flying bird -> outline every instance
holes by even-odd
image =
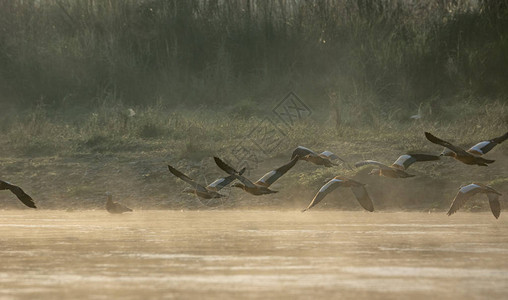
[[[490,140],[482,141],[476,144],[467,150],[465,151],[467,152],[474,155],[481,156],[487,153],[493,149],[496,145],[500,144],[505,141],[508,137],[508,132],[502,136],[491,139]],[[454,156],[450,153],[454,151],[447,148],[446,147],[441,154],[443,156]]]
[[[109,213],[114,214],[120,214],[126,212],[132,212],[132,209],[131,209],[124,205],[113,201],[112,199],[112,195],[108,193],[107,196],[106,209]]]
[[[269,189],[269,186],[272,184],[282,176],[294,166],[298,160],[298,157],[294,157],[291,161],[284,165],[278,168],[267,173],[255,182],[250,181],[250,180],[243,176],[233,168],[228,165],[219,158],[214,156],[215,163],[223,170],[227,173],[234,176],[241,182],[234,183],[232,187],[240,188],[253,195],[260,195],[276,193],[279,192]]]
[[[172,166],[168,165],[169,171],[174,175],[191,185],[193,187],[185,188],[181,193],[187,193],[194,194],[199,197],[204,199],[208,199],[226,197],[226,196],[219,193],[220,190],[231,183],[236,177],[232,175],[222,178],[217,179],[208,185],[206,187],[196,182],[192,179],[179,171]],[[243,174],[245,168],[239,171],[239,175]]]
[[[31,208],[37,208],[32,198],[27,194],[18,186],[12,184],[8,182],[1,180],[0,181],[0,190],[9,190],[15,195],[16,195],[19,200],[25,205]]]
[[[440,155],[446,156],[450,156],[459,161],[465,164],[471,165],[488,166],[488,164],[493,163],[495,160],[488,160],[476,155],[471,152],[466,151],[461,148],[454,145],[446,141],[440,139],[428,132],[425,133],[426,138],[433,143],[443,146],[447,148],[452,151],[445,151]]]
[[[313,163],[317,165],[322,165],[328,167],[337,166],[338,164],[333,163],[332,160],[338,159],[344,163],[348,168],[352,169],[350,165],[344,160],[338,156],[329,151],[324,151],[319,154],[307,148],[302,146],[298,146],[293,152],[291,158],[299,157],[299,159],[307,161]]]
[[[344,177],[336,176],[325,184],[320,189],[306,209],[302,210],[303,213],[316,205],[330,193],[334,190],[340,187],[350,187],[356,198],[362,207],[366,210],[371,212],[374,211],[373,203],[366,190],[364,184]]]
[[[479,183],[474,183],[461,187],[458,192],[453,201],[447,214],[449,216],[453,214],[459,210],[463,206],[465,202],[478,193],[482,193],[487,195],[489,202],[490,207],[493,214],[496,219],[499,218],[501,210],[499,198],[502,194],[495,190],[489,186]]]
[[[439,160],[439,156],[435,155],[425,154],[406,154],[400,156],[392,165],[388,166],[379,162],[372,160],[368,160],[357,162],[354,166],[358,167],[366,165],[374,165],[380,167],[371,170],[370,175],[376,175],[394,178],[404,178],[413,177],[416,175],[409,174],[405,171],[409,168],[409,166],[416,162],[427,161],[432,161]]]

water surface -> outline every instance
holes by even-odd
[[[279,298],[313,299],[317,297],[367,299],[427,299],[432,296],[441,299],[466,299],[505,298],[508,293],[508,223],[502,215],[497,221],[488,213],[459,213],[450,217],[442,213],[386,213],[309,211],[305,212],[239,211],[136,211],[132,214],[110,215],[104,211],[66,212],[62,211],[0,211],[0,299],[141,299],[250,298],[254,299]]]

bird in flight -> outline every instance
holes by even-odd
[[[330,193],[334,190],[340,187],[350,187],[357,200],[364,209],[371,212],[374,211],[373,203],[365,188],[364,184],[341,176],[337,176],[332,179],[322,186],[306,209],[302,210],[303,213],[316,205],[321,201]]]
[[[219,193],[220,190],[231,183],[236,177],[232,175],[218,179],[206,186],[201,185],[186,175],[169,165],[168,164],[169,171],[174,175],[191,185],[192,187],[185,188],[181,193],[187,193],[194,194],[199,197],[204,199],[208,199],[226,197],[226,196]],[[245,170],[245,168],[239,171],[239,175],[242,175]]]
[[[496,219],[500,217],[501,208],[499,198],[501,195],[501,193],[486,185],[479,183],[474,183],[461,187],[458,192],[453,201],[447,214],[449,216],[453,214],[459,210],[463,206],[465,202],[478,193],[482,193],[487,195],[492,213]]]
[[[234,187],[240,188],[251,194],[256,195],[261,195],[274,193],[278,192],[273,190],[269,189],[270,185],[272,184],[282,176],[294,166],[298,160],[298,156],[292,159],[291,161],[280,167],[267,173],[256,181],[254,183],[250,180],[243,176],[233,168],[225,163],[219,157],[214,157],[216,164],[223,170],[227,173],[233,175],[240,181],[232,185]]]
[[[332,160],[338,159],[344,163],[348,168],[352,169],[350,165],[344,160],[330,151],[323,151],[322,153],[318,154],[310,149],[302,146],[298,146],[293,152],[291,158],[292,159],[298,156],[300,160],[304,160],[312,163],[318,165],[322,165],[328,167],[337,166],[338,164],[332,162]]]
[[[37,208],[32,198],[27,194],[18,186],[12,184],[8,182],[1,180],[0,181],[0,190],[10,190],[13,194],[17,196],[17,197],[22,203],[28,207],[33,208]]]
[[[465,151],[467,152],[474,155],[481,156],[487,153],[493,149],[496,145],[500,144],[505,141],[508,137],[508,132],[501,136],[488,140],[482,141],[476,144],[467,150]],[[446,147],[441,154],[443,156],[454,156],[450,153],[454,151],[447,148]]]
[[[451,151],[446,151],[440,155],[446,156],[450,156],[459,161],[465,164],[471,165],[488,166],[488,164],[493,163],[495,160],[489,160],[471,153],[474,152],[469,152],[448,142],[438,138],[430,133],[425,131],[426,138],[433,143],[440,145],[449,149]]]
[[[371,170],[369,174],[382,176],[394,178],[404,178],[413,177],[416,175],[409,174],[405,171],[414,163],[417,162],[426,161],[430,161],[439,160],[439,156],[435,155],[425,154],[406,154],[400,156],[392,165],[388,166],[377,161],[371,160],[360,161],[355,164],[356,167],[360,167],[366,165],[374,165],[380,167]]]

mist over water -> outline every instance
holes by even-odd
[[[3,211],[0,223],[0,299],[73,299],[85,297],[90,299],[191,298],[333,298],[340,297],[360,299],[374,298],[425,299],[438,294],[440,299],[464,298],[502,298],[508,291],[508,224],[504,218],[496,220],[488,213],[459,213],[450,217],[442,213],[401,213],[331,212],[217,211],[137,211],[128,215],[110,215],[103,211],[70,212],[56,211],[33,212],[21,211]]]

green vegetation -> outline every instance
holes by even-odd
[[[322,104],[328,104],[329,98],[338,105],[349,102],[361,102],[374,110],[413,109],[422,102],[436,110],[444,103],[459,102],[465,96],[496,98],[506,96],[508,88],[508,1],[501,0],[455,1],[375,1],[371,0],[337,1],[280,1],[258,0],[235,1],[199,0],[58,0],[52,1],[15,0],[0,2],[0,91],[15,98],[23,107],[41,102],[54,107],[69,106],[93,107],[112,98],[131,105],[153,104],[160,101],[172,106],[184,104],[213,106],[248,101],[265,103],[291,90]],[[3,97],[0,101],[5,102],[13,98]]]
[[[465,147],[508,131],[508,2],[491,0],[471,1],[381,1],[363,0],[325,1],[109,0],[0,1],[0,125],[1,173],[35,193],[42,207],[55,207],[63,202],[89,208],[101,205],[106,190],[135,208],[176,208],[201,207],[195,198],[179,195],[184,184],[168,174],[165,164],[170,163],[199,181],[209,182],[222,174],[209,158],[215,154],[234,162],[233,149],[240,144],[252,149],[250,132],[267,117],[277,121],[271,109],[290,91],[294,91],[312,109],[312,116],[288,128],[276,122],[285,131],[281,146],[268,153],[253,149],[259,160],[249,176],[257,176],[287,160],[293,147],[303,145],[320,150],[331,150],[352,163],[361,159],[375,159],[389,164],[406,151],[435,152],[441,150],[424,139],[423,132],[429,131]],[[377,208],[399,208],[440,209],[448,205],[458,186],[473,181],[490,182],[506,193],[508,149],[504,144],[487,156],[498,161],[488,168],[472,168],[445,158],[439,163],[418,164],[411,168],[416,177],[402,183],[369,176],[362,170],[357,174],[344,168],[322,169],[301,162],[279,182],[280,195],[256,199],[233,190],[227,205],[234,207],[301,207],[307,203],[325,178],[337,175],[355,176],[369,184],[375,195]],[[345,201],[337,205],[346,208],[357,208],[355,201]],[[418,112],[420,119],[408,118]],[[353,198],[346,191],[340,196]]]

